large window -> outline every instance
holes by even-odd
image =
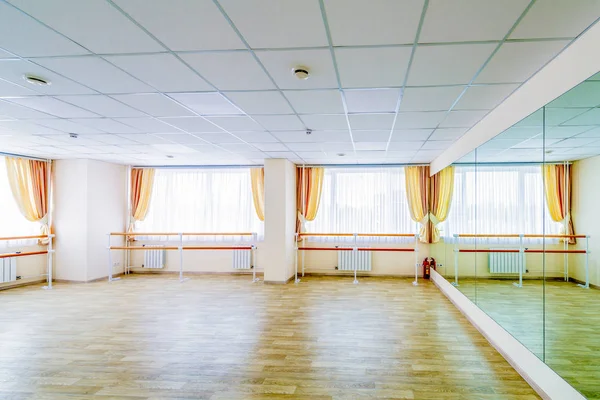
[[[442,225],[442,234],[447,238],[452,238],[454,234],[463,233],[492,234],[559,234],[562,225],[553,221],[550,216],[545,201],[542,170],[539,165],[522,166],[515,165],[493,166],[479,165],[477,166],[456,166],[455,171],[453,200],[447,220]]]
[[[307,222],[305,229],[309,232],[338,233],[414,233],[417,225],[411,219],[406,196],[404,168],[325,168],[321,202],[315,221]],[[333,240],[339,241],[340,238],[323,238],[322,241]]]
[[[263,234],[263,223],[258,219],[254,208],[251,190],[250,172],[248,168],[234,168],[216,169],[157,169],[149,211],[145,220],[137,223],[136,230],[142,232],[255,232],[261,238]],[[187,240],[239,241],[245,238],[237,237],[186,237]]]
[[[40,223],[28,221],[21,213],[13,197],[9,184],[7,175],[5,158],[0,156],[0,236],[4,237],[15,236],[40,235]],[[28,245],[35,244],[37,240],[23,240],[19,241],[0,241],[0,248],[10,247],[18,245]]]

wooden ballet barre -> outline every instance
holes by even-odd
[[[222,246],[183,246],[182,249],[185,250],[251,250],[254,248],[251,246],[232,246],[228,247]]]
[[[303,237],[301,236],[311,237],[309,236],[318,237],[331,236],[336,237],[334,236],[341,237],[355,237],[353,236],[362,237],[415,237],[415,234],[405,233],[389,233],[391,234],[383,233],[360,233],[356,234],[350,233],[299,233],[298,236]]]
[[[399,252],[414,252],[416,249],[400,248],[356,248],[357,251],[378,251]],[[352,251],[355,249],[351,247],[342,247],[338,248],[332,247],[299,247],[298,250],[310,250],[333,251]]]
[[[129,247],[123,246],[112,246],[108,248],[111,250],[163,250],[178,250],[179,248],[175,246],[154,247],[138,246],[133,246]]]
[[[540,234],[526,234],[522,235],[518,234],[456,234],[455,237],[468,238],[518,238],[522,236],[525,238],[586,238],[589,236],[580,234],[576,235],[564,235],[550,234],[546,235]]]
[[[42,251],[24,252],[0,254],[0,259],[7,258],[18,257],[35,255],[48,254],[48,250],[44,250]]]
[[[0,241],[14,240],[29,239],[47,239],[48,237],[48,235],[32,235],[28,236],[24,236],[4,237],[0,237]]]
[[[576,235],[555,235],[551,234],[547,235],[531,234],[525,234],[524,237],[527,238],[586,238],[589,236],[580,234]]]
[[[517,249],[458,249],[458,252],[463,253],[518,253],[521,251]]]
[[[525,249],[524,253],[542,253],[563,254],[585,254],[588,252],[585,250],[564,250],[546,249],[548,250],[540,249]]]
[[[199,232],[195,233],[194,232],[190,233],[181,233],[181,236],[253,236],[255,233],[247,232],[224,232],[220,233],[214,232]],[[114,232],[109,234],[112,236],[127,236],[131,237],[138,236],[179,236],[180,233],[165,232],[148,232],[146,233],[142,232],[128,233]]]

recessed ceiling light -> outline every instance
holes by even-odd
[[[337,156],[342,157],[343,157],[347,154],[343,153],[337,153]]]
[[[27,82],[33,85],[40,86],[45,86],[52,85],[50,81],[41,77],[29,74],[26,74],[22,76]]]
[[[292,69],[292,72],[295,77],[300,80],[305,80],[309,78],[310,74],[309,75],[309,70],[307,67],[301,66],[297,66]]]
[[[165,157],[172,159],[175,157],[172,155],[168,155]]]
[[[553,150],[546,150],[545,152],[546,154],[550,154],[553,153]]]

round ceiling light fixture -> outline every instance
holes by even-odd
[[[292,72],[295,77],[300,80],[305,80],[309,78],[310,76],[309,70],[307,67],[301,66],[297,66],[293,68],[292,67]]]
[[[23,75],[24,80],[33,85],[40,86],[46,86],[51,85],[51,82],[48,80],[38,76],[29,74],[24,74],[26,75]]]

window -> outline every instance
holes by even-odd
[[[157,169],[149,211],[146,220],[136,223],[136,231],[144,232],[255,232],[261,239],[263,234],[263,224],[256,215],[251,192],[250,170],[246,168],[215,168],[213,169]],[[248,238],[230,237],[188,237],[183,239],[196,240],[239,241]]]
[[[5,158],[0,156],[0,236],[6,237],[9,236],[17,236],[40,235],[40,223],[28,221],[21,213],[13,197],[8,180],[6,167]],[[0,241],[0,248],[11,247],[18,245],[34,245],[37,240],[20,240],[18,241]]]
[[[411,219],[406,196],[404,168],[325,168],[321,202],[315,221],[306,222],[306,231],[311,232],[336,233],[414,233],[417,225]],[[311,238],[311,240],[334,241],[339,241],[339,238]]]
[[[553,221],[550,216],[545,201],[542,172],[540,165],[520,166],[479,166],[455,166],[455,172],[453,200],[447,220],[442,224],[443,236],[449,239],[455,234],[462,233],[493,234],[559,234],[562,225]]]

